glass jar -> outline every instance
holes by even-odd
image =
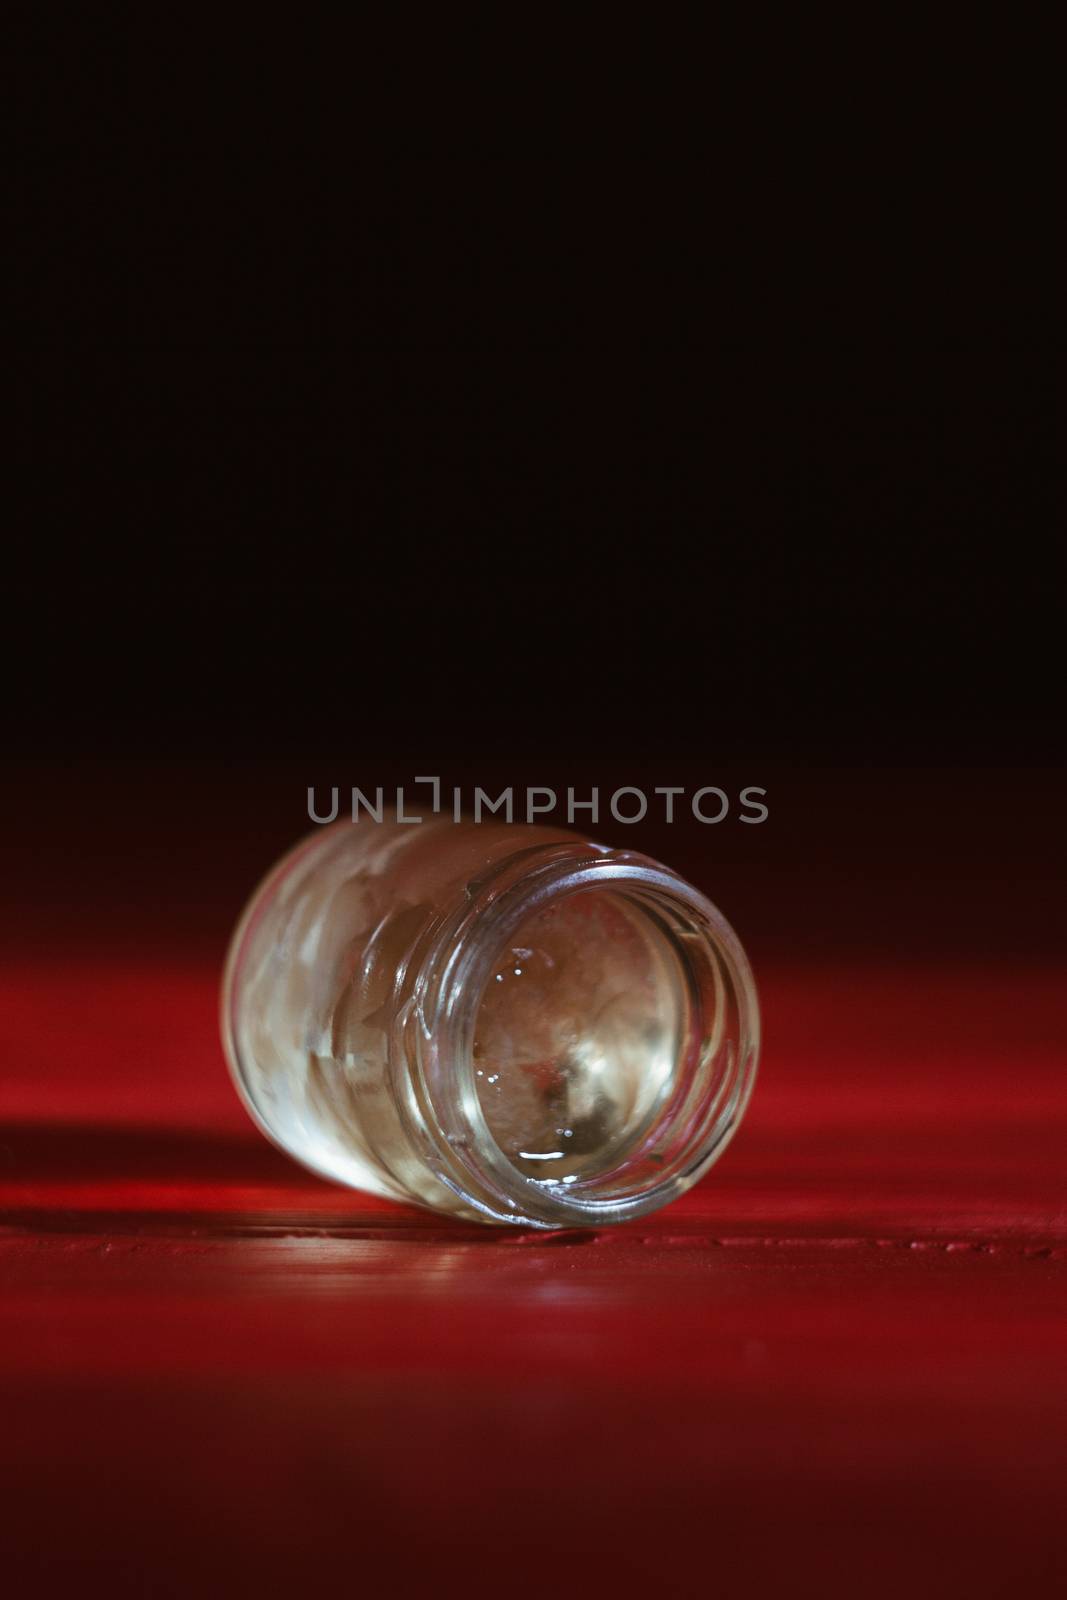
[[[435,818],[416,825],[362,818],[321,829],[290,852],[256,891],[235,932],[226,965],[222,1004],[223,1037],[235,1083],[254,1120],[281,1148],[319,1174],[360,1189],[468,1219],[549,1228],[602,1225],[641,1216],[669,1202],[703,1176],[736,1129],[751,1090],[758,1055],[759,1012],[749,965],[734,932],[705,897],[670,870],[639,854],[608,848],[563,829]]]

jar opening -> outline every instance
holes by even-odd
[[[459,1186],[497,1218],[557,1227],[624,1220],[660,1206],[699,1177],[732,1134],[749,1094],[758,1046],[758,1016],[751,974],[737,939],[711,903],[673,873],[638,855],[607,851],[576,864],[572,856],[530,862],[508,882],[486,885],[467,908],[462,929],[436,996],[425,1085],[444,1137],[445,1162]]]
[[[594,1184],[630,1158],[669,1099],[689,1022],[685,974],[673,941],[634,897],[593,887],[549,904],[523,921],[500,952],[477,1008],[472,1049],[476,1087],[481,1109],[495,1144],[521,1176],[550,1187]]]

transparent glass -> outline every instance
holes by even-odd
[[[285,857],[256,891],[235,932],[226,965],[222,1003],[223,1039],[236,1086],[256,1122],[280,1147],[314,1171],[350,1186],[466,1218],[536,1227],[599,1226],[645,1214],[669,1202],[704,1174],[737,1128],[751,1090],[758,1055],[759,1015],[750,966],[732,929],[707,899],[672,871],[639,854],[607,848],[567,830],[441,818],[415,825],[365,818],[320,829]]]

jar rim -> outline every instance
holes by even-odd
[[[759,1049],[759,1009],[752,971],[736,933],[710,900],[674,871],[643,855],[577,840],[533,846],[515,852],[467,887],[463,901],[437,928],[399,1017],[392,1056],[406,1091],[397,1097],[411,1132],[440,1179],[469,1206],[493,1221],[537,1228],[593,1227],[628,1220],[658,1209],[696,1182],[718,1157],[736,1130],[752,1090]],[[693,1059],[685,1064],[678,1091],[655,1124],[658,1143],[670,1152],[656,1177],[625,1182],[626,1157],[614,1171],[615,1184],[595,1172],[570,1187],[525,1176],[498,1145],[487,1123],[476,1084],[473,1051],[474,1023],[498,955],[521,924],[549,906],[589,889],[621,894],[672,927],[717,1020],[718,1032],[688,1040]],[[721,1019],[729,1013],[737,1037],[728,1039]]]

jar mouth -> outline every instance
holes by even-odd
[[[485,1219],[538,1227],[598,1226],[647,1214],[676,1197],[706,1172],[735,1131],[752,1088],[759,1043],[758,1007],[752,975],[740,942],[712,903],[673,872],[646,857],[576,842],[518,852],[486,879],[468,886],[466,903],[439,933],[414,985],[406,1021],[404,1054],[417,1080],[409,1104],[424,1151],[443,1181]]]

